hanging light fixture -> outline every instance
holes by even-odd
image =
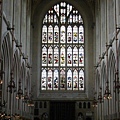
[[[116,11],[117,10],[116,4],[118,4],[115,2],[115,40],[116,40],[116,73],[115,73],[115,93],[117,91],[118,95],[120,91],[119,90],[120,90],[120,81],[119,81],[119,50],[118,50],[118,44],[119,42],[118,42],[118,33],[120,32],[120,26],[118,25],[118,22],[117,22],[117,11]],[[118,96],[119,96],[119,95]],[[118,107],[119,107],[119,106]]]
[[[24,97],[24,101],[23,102],[27,103],[28,99],[29,101],[29,97],[27,93],[27,91]]]
[[[32,99],[28,100],[28,107],[34,107],[34,103]]]
[[[21,81],[19,81],[19,87],[16,97],[16,99],[24,99],[23,92],[23,90],[21,88]]]
[[[108,62],[108,48],[111,46],[107,45],[107,41],[106,43],[106,68],[107,66],[106,71],[106,86],[104,94],[104,99],[108,99],[106,100],[112,99],[111,92],[109,89],[109,85],[108,76],[108,67],[109,69]],[[106,37],[106,39],[107,39],[107,38]]]
[[[5,115],[5,120],[8,119],[6,120],[11,120],[12,118],[13,117],[9,114],[10,115]]]
[[[0,115],[0,119],[4,119],[2,118],[5,117],[5,112],[1,112]]]
[[[20,119],[20,115],[16,113],[13,115],[15,119]]]
[[[98,102],[101,103],[103,102],[102,93],[102,88],[100,86],[100,91],[98,97]]]
[[[104,99],[109,99],[107,100],[112,99],[111,93],[109,89],[108,82],[107,83],[107,84],[104,95]]]
[[[13,80],[13,72],[11,72],[11,78],[9,83],[7,87],[7,91],[11,93],[14,92],[16,92],[15,82]]]
[[[31,93],[27,104],[29,107],[33,107],[34,105],[34,101],[32,99],[32,95]]]
[[[28,92],[26,91],[25,93],[23,102],[27,103],[29,99]],[[25,88],[25,90],[26,90],[26,89]]]
[[[115,88],[116,88],[118,93],[119,93],[120,87],[120,81],[116,81],[116,85]]]
[[[98,106],[98,103],[95,97],[94,98],[94,99],[92,103],[92,107],[95,108]]]
[[[119,79],[118,70],[115,74],[114,89],[114,92],[117,92],[119,94],[120,87],[120,83]]]
[[[97,101],[95,96],[97,93],[95,91],[94,96],[94,98],[92,103],[92,107],[95,108],[98,106],[98,101]]]

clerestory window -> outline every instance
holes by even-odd
[[[81,16],[77,10],[71,5],[65,2],[60,2],[49,9],[45,16],[44,15],[42,30],[42,51],[41,58],[42,56],[41,69],[41,90],[54,90],[52,91],[59,90],[72,90],[76,91],[80,90],[83,91],[84,89],[84,38],[84,31],[83,20]]]

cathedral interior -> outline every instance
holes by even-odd
[[[120,0],[0,0],[0,120],[120,120]]]

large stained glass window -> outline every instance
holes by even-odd
[[[42,30],[42,50],[41,75],[41,90],[48,90],[52,91],[59,90],[80,91],[84,91],[84,40],[84,30],[83,21],[81,16],[77,10],[71,5],[65,2],[60,2],[49,9],[45,16],[44,15]]]

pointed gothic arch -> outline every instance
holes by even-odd
[[[79,90],[84,91],[84,40],[85,42],[84,35],[84,27],[83,20],[80,14],[77,9],[76,9],[71,5],[66,2],[59,2],[49,9],[47,13],[45,15],[43,20],[42,35],[42,42],[41,40],[42,48],[41,53],[42,53],[41,74],[41,90]]]

